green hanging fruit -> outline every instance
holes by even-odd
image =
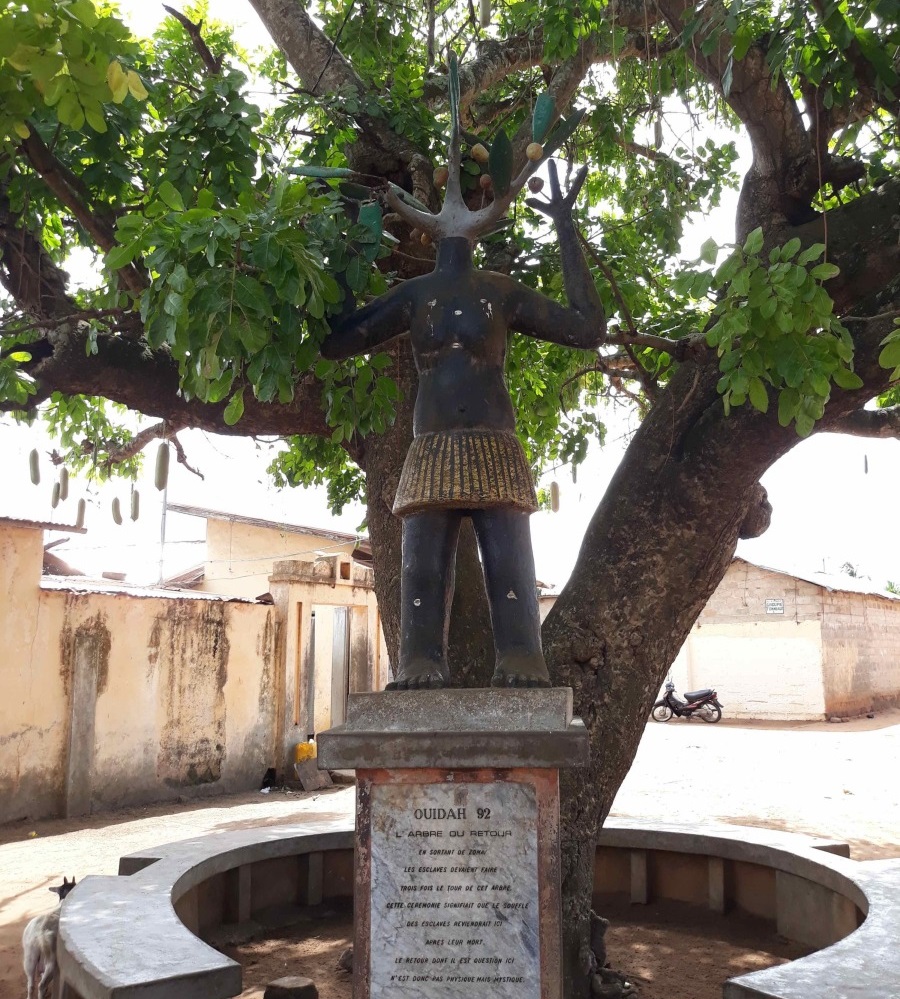
[[[133,490],[131,497],[131,510],[130,515],[132,521],[136,521],[139,517],[140,507],[140,498],[138,490]]]
[[[155,473],[155,485],[157,489],[161,491],[165,489],[168,481],[169,465],[169,449],[168,442],[164,441],[160,445],[157,454]]]
[[[60,492],[60,498],[63,502],[68,498],[69,484],[69,473],[64,465],[60,470],[59,478]]]
[[[78,500],[76,522],[75,526],[78,528],[82,528],[84,524],[86,508],[86,503],[83,498]]]
[[[51,506],[54,510],[58,506],[60,499],[60,493],[61,491],[59,482],[55,482],[53,487],[51,501]]]
[[[39,453],[36,449],[32,449],[29,455],[29,459],[30,477],[33,484],[38,485],[40,481]]]
[[[112,501],[112,516],[114,521],[117,525],[121,525],[123,522],[119,498],[115,497]]]

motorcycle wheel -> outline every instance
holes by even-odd
[[[659,705],[654,707],[651,713],[653,719],[658,722],[667,722],[672,718],[673,714],[672,709],[666,705]]]
[[[698,713],[703,720],[708,723],[716,723],[720,721],[722,717],[722,709],[717,705],[708,702]]]

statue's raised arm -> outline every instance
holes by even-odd
[[[404,333],[409,329],[413,297],[409,283],[403,283],[391,289],[363,307],[335,321],[330,333],[323,342],[320,349],[323,356],[329,359],[338,360],[370,352],[386,342]]]

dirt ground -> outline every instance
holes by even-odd
[[[665,902],[635,908],[624,901],[605,901],[603,911],[613,923],[607,933],[607,949],[614,968],[625,972],[638,987],[642,999],[721,999],[723,982],[728,978],[795,959],[808,951],[775,935],[767,922],[740,915],[730,915],[724,919],[703,909]],[[264,939],[224,950],[244,966],[244,988],[241,999],[262,999],[267,984],[283,976],[298,975],[314,980],[321,999],[351,999],[351,975],[337,968],[338,957],[351,942],[352,918],[349,911],[273,933]]]
[[[678,822],[763,826],[847,840],[856,860],[900,856],[900,789],[894,777],[900,753],[900,709],[846,724],[706,724],[676,719],[664,725],[649,723],[634,765],[616,799],[612,815]],[[119,856],[169,841],[251,826],[353,814],[352,788],[307,794],[243,794],[197,802],[126,810],[75,820],[45,820],[0,827],[0,997],[25,996],[20,939],[29,917],[52,908],[56,897],[45,890],[65,875],[116,874]],[[798,956],[798,952],[754,920],[717,919],[700,910],[653,905],[606,913],[615,919],[607,940],[612,964],[634,975],[645,999],[719,999],[724,978]],[[286,974],[306,974],[318,983],[322,999],[349,997],[349,977],[340,972],[322,979],[349,939],[349,919],[339,913],[311,928],[304,923],[280,937],[246,946],[245,996],[261,997],[265,982]],[[306,941],[295,948],[290,942],[291,934]]]

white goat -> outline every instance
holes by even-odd
[[[27,999],[33,999],[35,987],[40,999],[49,999],[57,970],[56,950],[59,922],[60,906],[50,912],[34,917],[27,925],[23,934],[24,968],[27,978]],[[70,883],[65,877],[62,885],[50,887],[49,890],[57,894],[61,903],[75,886],[75,878]],[[38,982],[38,974],[42,969],[42,974]]]

